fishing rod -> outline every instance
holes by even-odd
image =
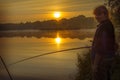
[[[56,51],[45,53],[38,55],[26,58],[15,62],[8,65],[9,66],[11,66],[25,61],[33,59],[39,57],[51,54],[54,54],[60,52],[69,51],[74,50],[87,48],[91,48],[91,46],[86,46],[88,47],[79,47],[75,48],[65,49],[57,51]]]
[[[5,68],[5,69],[7,72],[9,76],[10,80],[14,80],[13,79],[5,63],[2,57],[0,55],[0,58]]]

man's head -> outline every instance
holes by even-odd
[[[101,6],[96,7],[93,12],[93,14],[94,14],[96,19],[99,23],[109,18],[109,16],[107,8],[105,6],[101,5]]]

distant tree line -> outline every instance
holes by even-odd
[[[56,20],[39,21],[31,22],[22,23],[16,24],[12,23],[6,24],[0,24],[0,30],[69,30],[73,29],[71,30],[76,29],[83,29],[94,28],[96,24],[96,22],[93,17],[86,17],[83,15],[79,15],[79,16],[68,19],[64,18],[58,21]]]

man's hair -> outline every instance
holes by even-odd
[[[93,12],[94,15],[106,14],[104,15],[108,16],[109,15],[108,12],[107,8],[103,5],[96,7]]]

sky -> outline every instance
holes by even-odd
[[[41,21],[55,19],[53,16],[53,14],[55,11],[59,11],[61,12],[61,16],[60,19],[62,18],[66,18],[68,19],[72,17],[75,17],[79,15],[84,15],[88,17],[89,17],[93,16],[92,12],[96,6],[104,4],[105,0],[1,0],[0,3],[0,23],[15,23],[28,22]]]

